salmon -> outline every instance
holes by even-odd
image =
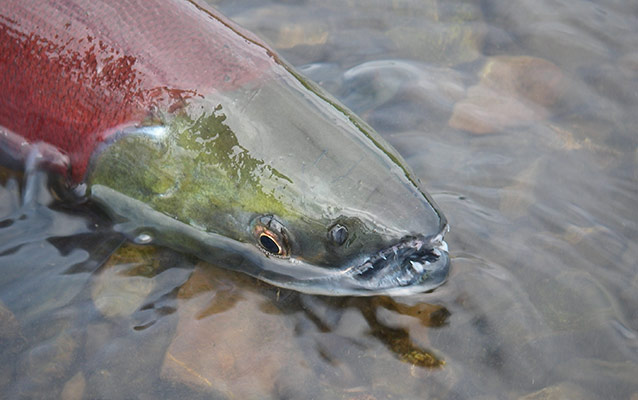
[[[85,197],[104,209],[115,221],[115,228],[133,240],[167,246],[280,286],[308,293],[334,295],[410,294],[434,289],[446,280],[450,264],[444,237],[448,221],[399,154],[371,128],[323,90],[300,75],[264,43],[201,2],[193,0],[4,0],[0,5],[0,163],[7,165],[24,164],[35,152],[40,166],[62,177],[69,191],[82,186]]]

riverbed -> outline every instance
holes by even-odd
[[[448,281],[433,292],[403,297],[320,297],[288,291],[160,247],[132,245],[114,231],[108,219],[96,208],[57,201],[46,189],[45,175],[31,177],[28,187],[19,172],[0,169],[0,392],[7,398],[110,399],[114,398],[315,399],[373,400],[390,399],[638,399],[638,65],[638,3],[622,1],[536,0],[437,1],[325,0],[288,1],[220,0],[210,4],[271,44],[289,62],[364,119],[399,151],[449,219],[450,231],[446,236],[452,262]]]

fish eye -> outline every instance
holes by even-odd
[[[329,229],[328,233],[328,237],[330,241],[339,246],[344,244],[348,237],[348,232],[347,228],[343,225],[339,224],[335,224]]]
[[[281,254],[282,251],[280,247],[277,243],[276,239],[272,238],[269,234],[265,233],[261,233],[259,239],[259,241],[263,248],[267,251],[273,254],[277,255]]]
[[[259,217],[258,217],[253,224],[253,233],[256,239],[258,246],[266,253],[281,257],[288,257],[290,253],[289,238],[286,230],[283,225],[272,216],[268,215]]]

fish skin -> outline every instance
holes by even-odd
[[[45,159],[43,166],[65,174],[70,187],[84,182],[87,196],[112,216],[117,230],[134,240],[138,234],[164,245],[243,272],[278,286],[313,294],[348,295],[407,294],[431,290],[445,282],[450,264],[443,236],[447,229],[447,220],[398,153],[361,120],[310,81],[302,77],[259,40],[196,0],[5,0],[0,7],[0,153],[26,162],[36,149]],[[279,255],[270,254],[259,233],[279,231],[279,243],[287,250]],[[349,234],[342,246],[331,243],[329,230],[337,224],[346,226]],[[384,257],[390,250],[400,248],[399,257]]]
[[[191,98],[234,88],[247,81],[258,79],[277,63],[275,55],[249,34],[212,10],[202,8],[195,3],[182,0],[119,0],[106,2],[87,0],[3,0],[0,4],[0,125],[30,141],[44,141],[58,148],[70,157],[72,180],[77,183],[84,178],[89,160],[97,145],[121,126],[139,124],[155,110],[176,109]]]

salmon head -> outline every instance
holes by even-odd
[[[120,221],[118,228],[139,242],[155,242],[188,252],[226,267],[240,270],[277,286],[313,294],[348,295],[406,294],[431,290],[442,284],[448,275],[449,261],[443,236],[447,228],[446,219],[397,152],[369,127],[336,101],[298,75],[287,70],[252,85],[245,85],[240,89],[192,101],[180,111],[134,127],[124,128],[93,158],[87,181],[90,195]]]

